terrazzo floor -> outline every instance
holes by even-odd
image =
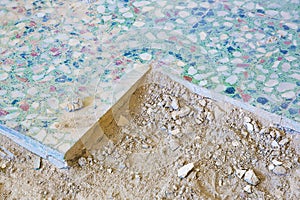
[[[252,106],[289,120],[292,128],[299,127],[300,119],[300,78],[299,55],[300,29],[299,24],[300,4],[299,0],[251,0],[235,1],[231,0],[185,1],[96,0],[92,1],[30,0],[21,0],[17,1],[1,0],[0,8],[0,130],[2,134],[9,136],[20,144],[44,157],[51,156],[63,162],[65,154],[84,134],[148,69],[150,65],[168,71],[186,82],[191,82],[196,86],[236,100],[241,104]],[[69,113],[65,110],[66,102],[78,98],[93,102],[85,114],[93,117],[88,123],[75,129],[59,129],[57,123],[65,116],[76,118],[81,110]]]

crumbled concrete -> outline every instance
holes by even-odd
[[[244,179],[246,182],[250,184],[255,186],[256,185],[260,182],[258,178],[252,169],[249,169],[245,174]]]
[[[190,164],[187,164],[182,167],[178,170],[178,177],[183,178],[185,178],[188,174],[194,167],[194,164],[192,163],[188,163]]]

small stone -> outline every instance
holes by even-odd
[[[79,158],[78,162],[79,166],[84,167],[87,163],[87,162],[86,158],[82,157],[80,158]]]
[[[77,98],[67,103],[66,108],[67,111],[72,112],[73,112],[82,108],[83,108],[83,101],[79,98]]]
[[[108,173],[112,173],[114,171],[110,168],[108,168],[107,171]]]
[[[176,151],[180,146],[180,144],[178,140],[176,139],[170,139],[169,144],[170,148],[172,151]]]
[[[270,164],[268,167],[269,170],[271,171],[276,167],[272,164]]]
[[[188,163],[190,164],[185,165],[178,170],[178,177],[183,178],[185,178],[192,169],[194,168],[194,164],[192,163]]]
[[[177,99],[173,99],[171,103],[171,107],[175,110],[177,110],[179,107],[178,100]]]
[[[262,128],[259,133],[260,135],[264,135],[263,134],[267,133],[267,129],[266,128]]]
[[[236,147],[239,146],[239,142],[235,140],[233,141],[232,142],[232,146]]]
[[[212,112],[207,112],[207,117],[206,118],[210,121],[214,120],[214,116]]]
[[[184,106],[178,113],[179,117],[184,117],[189,114],[191,109],[187,106]]]
[[[243,188],[245,192],[249,193],[250,195],[252,192],[252,187],[249,185],[248,185]]]
[[[248,135],[248,132],[246,130],[242,129],[241,134],[245,137],[249,136]]]
[[[38,158],[34,159],[34,165],[33,163],[34,166],[35,171],[36,170],[40,169],[41,165],[41,158],[40,157],[36,157]]]
[[[250,123],[245,123],[246,128],[249,133],[252,133],[254,129],[253,125]]]
[[[289,139],[287,138],[283,139],[279,142],[280,147],[281,146],[283,146],[289,142]]]
[[[244,119],[244,123],[250,123],[251,122],[251,118],[250,118],[247,116],[245,116]]]
[[[279,148],[279,144],[274,140],[273,142],[272,140],[271,146],[274,148]]]
[[[244,170],[236,169],[235,175],[236,174],[241,180],[242,178],[246,172],[246,170]]]
[[[175,129],[171,131],[170,130],[171,135],[176,135],[180,133],[180,129]]]
[[[205,107],[207,103],[205,99],[201,99],[203,100],[199,100],[199,104],[203,107]]]
[[[279,166],[283,164],[283,163],[275,159],[273,161],[272,159],[272,163],[276,166]]]
[[[245,173],[244,180],[248,183],[255,186],[256,185],[259,183],[259,179],[258,178],[252,169],[249,170]]]
[[[227,168],[227,172],[230,176],[233,172],[233,170],[231,166],[228,166]]]
[[[6,163],[2,163],[1,165],[1,169],[5,169],[7,167]]]
[[[275,166],[274,170],[273,168],[273,173],[277,175],[284,175],[288,172],[287,171],[283,166]]]

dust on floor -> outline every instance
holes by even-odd
[[[91,156],[79,158],[77,165],[67,169],[57,169],[45,160],[40,161],[37,156],[16,145],[8,139],[1,136],[0,145],[14,154],[14,158],[9,157],[2,149],[0,159],[0,199],[300,199],[300,134],[294,133],[287,133],[242,110],[226,104],[219,104],[213,101],[191,93],[185,88],[167,79],[168,84],[163,85],[149,82],[139,88],[130,99],[128,110],[119,118],[123,120],[117,133],[118,139],[109,141],[103,148],[90,152]]]

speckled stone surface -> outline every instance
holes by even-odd
[[[137,1],[130,0],[84,1],[36,0],[23,0],[17,1],[1,0],[0,8],[0,126],[12,129],[49,147],[63,155],[84,133],[76,133],[63,129],[59,129],[57,125],[65,115],[70,117],[65,109],[65,103],[77,97],[94,100],[90,109],[96,104],[105,110],[118,99],[112,100],[112,87],[122,80],[126,75],[140,66],[153,65],[170,69],[182,79],[198,86],[234,99],[243,104],[252,106],[288,119],[297,124],[300,124],[300,70],[299,63],[300,21],[299,16],[300,4],[299,0],[234,1],[230,0],[184,1]],[[85,128],[75,127],[80,132],[85,132],[89,125]],[[101,116],[101,112],[93,115],[93,121]],[[135,81],[125,78],[125,82],[130,85]],[[141,77],[145,70],[138,70]],[[76,117],[77,111],[71,114]]]

